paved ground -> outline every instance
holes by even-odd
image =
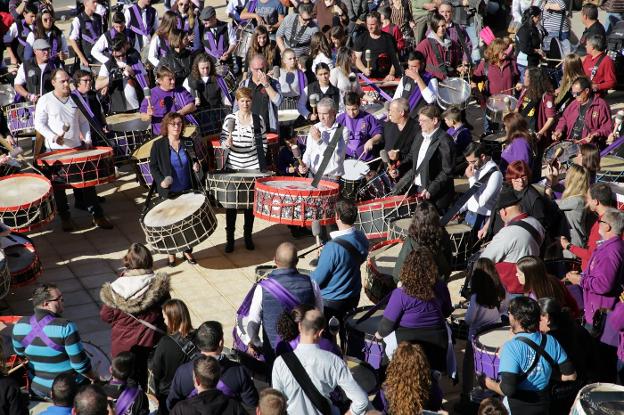
[[[136,183],[133,171],[127,167],[121,169],[120,176],[116,182],[98,189],[100,194],[106,196],[105,211],[116,227],[110,231],[91,228],[89,215],[81,211],[73,211],[74,219],[80,230],[70,233],[62,233],[58,220],[40,232],[32,234],[44,267],[40,282],[56,282],[63,292],[65,299],[65,317],[75,320],[83,338],[95,344],[108,353],[110,349],[110,329],[99,318],[99,289],[103,283],[115,279],[117,268],[121,266],[120,261],[130,243],[145,240],[137,218],[146,192]],[[219,227],[210,238],[195,249],[195,255],[199,262],[196,266],[183,263],[172,269],[164,268],[171,276],[173,297],[183,299],[190,308],[195,327],[205,320],[218,320],[224,324],[227,344],[231,344],[231,329],[236,309],[254,281],[254,270],[257,265],[270,263],[277,244],[292,238],[286,227],[257,220],[254,227],[255,252],[246,251],[239,239],[234,253],[227,255],[223,252],[225,237],[223,212],[218,212]],[[6,315],[21,315],[33,311],[29,299],[33,286],[14,289],[0,304],[0,311]],[[469,111],[469,119],[479,130],[481,113],[474,108]],[[314,243],[312,238],[293,240],[299,249],[307,248]],[[457,388],[445,384],[444,389],[449,400],[457,395]],[[458,300],[459,280],[449,284],[454,300]],[[224,14],[223,0],[212,0],[208,2],[216,6],[220,17]],[[59,10],[67,13],[73,2],[61,1],[56,3]],[[156,269],[164,267],[166,259],[163,255],[156,255]],[[242,217],[239,217],[237,237],[242,238]],[[574,28],[580,33],[578,15],[574,20]],[[310,257],[301,261],[301,268],[307,268]],[[58,24],[65,30],[69,24],[69,20]],[[362,306],[369,301],[362,295]],[[622,101],[617,95],[613,103]],[[162,13],[162,3],[156,6]],[[614,110],[622,105],[613,105]]]

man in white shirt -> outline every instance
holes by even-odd
[[[134,33],[126,28],[125,17],[122,11],[118,11],[113,15],[111,24],[112,28],[104,33],[96,42],[91,51],[92,56],[99,62],[103,64],[109,61],[111,55],[111,51],[110,47],[117,34],[123,33],[131,44],[134,44]]]
[[[465,221],[475,232],[479,231],[490,216],[494,208],[499,193],[502,186],[503,178],[502,174],[482,143],[471,142],[464,152],[464,156],[468,164],[465,174],[469,181],[469,186],[472,187],[477,181],[483,184],[470,199],[460,208],[460,213],[466,212],[465,217]]]
[[[299,323],[300,341],[294,352],[287,353],[277,358],[273,367],[272,376],[273,387],[284,394],[287,400],[288,414],[305,414],[310,415],[323,413],[312,402],[308,397],[301,386],[302,379],[295,378],[286,361],[294,360],[299,362],[309,377],[314,388],[329,401],[330,393],[339,385],[351,403],[348,414],[360,415],[365,413],[369,403],[367,395],[356,382],[346,364],[342,359],[332,353],[319,348],[319,343],[326,324],[325,318],[319,310],[314,309],[305,313],[303,321]],[[332,414],[339,412],[334,406],[331,410]],[[328,401],[326,405],[331,405]]]
[[[265,358],[272,359],[279,340],[276,325],[282,313],[288,310],[288,305],[284,304],[267,289],[258,284],[255,289],[247,318],[247,333],[250,339],[250,349],[259,349],[262,345]],[[291,242],[284,242],[277,247],[274,260],[277,268],[269,274],[267,278],[279,284],[295,298],[299,304],[310,304],[322,310],[323,304],[320,289],[316,283],[308,275],[300,274],[296,267],[298,262],[297,249]],[[262,325],[263,341],[259,338],[260,325]]]
[[[31,3],[23,2],[26,6],[23,8],[22,17],[13,22],[3,37],[3,42],[5,46],[12,65],[16,65],[26,59],[30,57],[30,51],[26,41],[27,37],[34,29],[37,12],[37,6]]]
[[[344,173],[344,162],[346,151],[346,145],[349,139],[349,133],[347,129],[339,125],[336,121],[337,108],[335,102],[330,98],[322,98],[317,105],[317,114],[320,121],[311,128],[308,134],[307,141],[307,145],[302,159],[303,163],[298,167],[300,173],[304,175],[310,172],[312,176],[316,174],[323,160],[323,156],[325,151],[337,131],[342,137],[338,139],[336,147],[323,173],[323,178],[337,181]]]
[[[151,38],[157,29],[159,20],[158,13],[155,8],[151,4],[151,0],[137,0],[137,2],[126,9],[124,13],[126,21],[126,26],[135,33],[135,43],[132,45],[137,51],[142,52],[144,47],[147,47],[150,43]]]
[[[73,19],[69,39],[69,43],[80,62],[81,69],[90,70],[89,63],[93,63],[91,51],[98,38],[104,33],[104,20],[102,16],[96,12],[98,4],[96,0],[83,0],[84,11]]]
[[[57,69],[52,73],[51,78],[54,90],[44,95],[38,100],[35,111],[35,130],[45,138],[45,146],[47,150],[57,150],[84,147],[88,148],[92,146],[90,127],[86,118],[71,98],[70,77],[63,69]],[[73,190],[77,203],[83,204],[93,216],[93,222],[95,226],[105,229],[112,229],[113,225],[105,218],[98,202],[95,186],[86,188]],[[70,231],[74,229],[71,219],[65,189],[54,189],[54,195],[64,231]]]
[[[34,59],[24,61],[19,67],[14,82],[15,91],[20,95],[35,104],[41,95],[50,92],[53,88],[51,82],[51,74],[57,66],[49,61],[50,51],[50,45],[46,39],[38,39],[33,43],[34,55]]]

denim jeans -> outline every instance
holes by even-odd
[[[481,53],[479,47],[479,39],[478,35],[476,31],[476,23],[473,18],[473,23],[470,25],[465,27],[466,32],[468,35],[472,44],[471,58],[473,63],[476,65],[481,59]]]
[[[612,26],[615,26],[616,23],[624,19],[624,17],[622,13],[614,13],[608,12],[607,15],[606,20],[603,24],[605,28],[606,33],[609,34]]]

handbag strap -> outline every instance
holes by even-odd
[[[297,382],[303,390],[308,399],[310,400],[316,409],[324,415],[331,415],[331,406],[329,401],[318,390],[312,382],[308,374],[298,358],[297,357],[294,352],[288,352],[281,355],[286,365]]]
[[[474,196],[484,184],[486,184],[490,177],[493,173],[499,171],[497,167],[495,167],[490,170],[482,177],[477,181],[463,194],[459,198],[452,208],[448,210],[441,220],[441,226],[446,226],[451,219],[455,216],[468,200]]]
[[[266,158],[263,145],[262,133],[260,125],[260,116],[253,114],[252,116],[253,124],[254,136],[257,154],[259,168],[261,172],[266,171]]]
[[[534,359],[531,365],[528,370],[520,375],[521,381],[523,381],[527,378],[531,371],[533,371],[539,362],[539,358],[543,357],[551,367],[553,371],[558,370],[558,365],[554,361],[550,355],[546,353],[545,348],[547,341],[547,335],[541,335],[541,339],[539,347],[535,342],[525,337],[521,336],[516,336],[515,339],[522,342],[526,344],[534,350],[536,354]]]
[[[129,316],[141,324],[160,334],[164,335],[168,334],[165,331],[148,322],[133,315],[123,310],[119,309],[121,311],[125,314]]]

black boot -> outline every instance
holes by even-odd
[[[252,234],[254,218],[252,209],[248,209],[244,211],[244,217],[245,221],[244,226],[244,236],[245,246],[247,250],[254,250],[255,246],[252,239]]]
[[[237,211],[234,209],[226,209],[226,238],[225,253],[230,253],[234,251],[234,239],[235,226]]]

